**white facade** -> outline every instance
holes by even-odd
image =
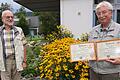
[[[87,31],[87,33],[91,30],[93,25],[92,26],[93,22],[93,0],[60,0],[60,9],[61,7],[60,11],[61,21],[61,25],[63,25],[69,29],[67,30],[69,30],[73,33],[75,38],[80,37],[80,36],[82,33],[86,33]]]

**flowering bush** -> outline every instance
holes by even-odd
[[[80,40],[86,42],[88,41],[89,34],[87,33],[82,33],[80,36]]]
[[[59,25],[61,26],[57,26],[57,32],[52,31],[54,32],[50,32],[52,33],[45,36],[45,40],[48,40],[50,42],[54,41],[56,39],[61,39],[67,37],[73,37],[73,33],[72,35],[71,31],[69,31],[65,26]]]
[[[80,40],[76,40],[72,38],[62,38],[64,39],[56,40],[53,42],[49,44],[44,46],[42,49],[40,56],[40,62],[41,60],[39,69],[40,71],[40,78],[43,79],[43,78],[49,80],[88,80],[88,68],[89,68],[87,64],[82,63],[81,61],[75,62],[71,62],[70,59],[70,45],[74,43],[78,43],[82,42]]]

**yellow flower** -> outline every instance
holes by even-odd
[[[40,66],[39,69],[42,70],[43,68],[43,66]]]
[[[75,72],[73,70],[69,70],[70,74],[71,73]]]
[[[90,80],[87,78],[82,78],[79,80]]]
[[[65,57],[63,60],[63,62],[66,62],[67,61]]]
[[[75,65],[75,70],[78,70],[79,69],[79,65]]]
[[[63,65],[63,68],[65,71],[68,70],[67,66],[65,65]]]
[[[68,75],[70,74],[65,74],[66,77],[70,76]]]
[[[72,78],[75,78],[75,75],[72,75]]]
[[[88,76],[88,70],[89,66],[84,64],[80,61],[73,63],[75,62],[71,62],[70,55],[70,46],[71,44],[80,43],[81,41],[73,39],[74,38],[62,38],[64,39],[57,40],[57,39],[49,44],[48,44],[44,46],[43,47],[40,53],[41,54],[39,55],[43,57],[40,57],[40,66],[39,68],[40,72],[40,77],[43,78],[50,80],[56,79],[54,80],[59,80],[60,75],[61,76],[65,76],[67,77],[72,76],[70,77],[74,80],[76,77],[80,77],[82,79],[80,80],[85,80],[83,79],[88,80],[84,78],[87,76]],[[49,37],[53,37],[55,36],[49,35]],[[77,73],[73,72],[75,71],[79,72]],[[75,74],[80,74],[78,75]],[[81,71],[83,72],[80,72]]]
[[[56,73],[56,76],[59,76],[59,73]]]
[[[78,61],[78,65],[82,65],[82,61]]]
[[[43,72],[40,76],[41,79],[44,75]]]
[[[55,72],[59,71],[59,67],[57,66],[56,65]]]
[[[49,79],[52,80],[53,78],[53,76],[50,76]]]
[[[89,68],[89,66],[87,65],[83,65],[83,68]]]

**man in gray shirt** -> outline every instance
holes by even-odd
[[[113,7],[110,3],[106,1],[103,1],[99,3],[96,7],[96,14],[98,18],[98,20],[100,24],[94,27],[92,31],[90,32],[89,41],[89,42],[93,41],[104,40],[110,40],[116,38],[120,38],[120,24],[117,23],[112,20],[112,15]],[[90,80],[116,80],[120,79],[119,73],[120,71],[120,58],[115,58],[117,59],[111,59],[99,61],[95,61],[93,60],[89,61],[90,69]]]

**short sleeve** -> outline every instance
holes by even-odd
[[[24,46],[27,44],[27,41],[23,32],[22,30],[21,32],[22,42]]]

